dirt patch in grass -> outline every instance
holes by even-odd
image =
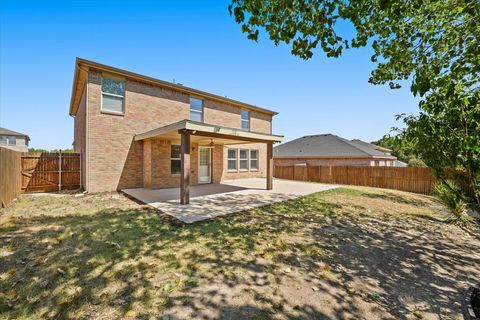
[[[203,318],[242,319],[410,319],[422,317],[426,319],[455,319],[460,317],[460,302],[464,289],[480,280],[480,242],[457,227],[442,222],[443,216],[433,198],[406,193],[368,188],[340,188],[271,206],[190,225],[183,225],[147,207],[139,205],[118,194],[99,194],[77,198],[72,195],[57,197],[41,196],[35,197],[23,196],[0,213],[0,318],[91,318],[100,319],[168,317],[172,319]]]

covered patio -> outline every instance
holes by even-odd
[[[164,188],[165,183],[158,183],[162,179],[167,180],[167,185],[172,186],[172,181],[179,181],[176,191],[172,190],[168,192],[178,192],[180,204],[185,205],[189,204],[192,185],[200,184],[200,168],[197,172],[192,164],[191,152],[196,148],[190,146],[194,144],[199,148],[215,148],[217,157],[210,155],[210,162],[206,169],[209,173],[210,179],[205,180],[209,183],[219,184],[223,182],[222,171],[225,165],[225,160],[223,154],[223,146],[230,146],[250,144],[261,144],[266,146],[265,190],[273,190],[273,144],[282,141],[283,136],[269,134],[213,125],[187,120],[183,120],[178,122],[143,132],[135,135],[134,140],[143,142],[143,182],[145,189],[155,189]],[[180,171],[177,177],[165,174],[167,169],[163,167],[158,167],[158,158],[155,154],[155,150],[163,147],[157,141],[166,141],[171,144],[180,145]],[[160,176],[154,172],[161,172],[164,176]],[[194,157],[194,162],[202,160]],[[219,187],[204,187],[214,189]]]
[[[121,190],[127,195],[141,202],[149,205],[185,223],[190,223],[264,206],[292,199],[314,193],[335,188],[337,186],[297,181],[281,180],[275,179],[271,185],[272,189],[266,189],[267,179],[261,178],[252,178],[226,181],[221,184],[209,184],[192,186],[189,191],[191,198],[190,203],[186,205],[181,205],[180,188],[156,189],[138,188]]]

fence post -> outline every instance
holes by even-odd
[[[59,161],[59,166],[58,170],[59,174],[59,183],[58,190],[61,191],[62,185],[62,153],[60,152],[58,157]]]
[[[81,183],[83,183],[82,178],[83,180],[82,167],[82,159],[83,149],[81,154],[80,152],[79,163],[79,171],[80,175],[79,180],[80,180],[80,184],[79,188],[81,189],[83,184]]]

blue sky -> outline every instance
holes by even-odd
[[[68,114],[75,57],[81,57],[169,81],[176,81],[188,86],[278,111],[279,115],[274,118],[274,133],[285,135],[286,141],[305,135],[323,133],[332,133],[348,138],[358,138],[368,141],[375,140],[389,132],[391,127],[402,125],[394,120],[397,113],[417,113],[417,103],[406,86],[400,90],[391,90],[386,86],[374,86],[368,83],[369,74],[374,66],[370,61],[371,49],[350,50],[338,59],[328,59],[319,49],[311,60],[304,61],[290,54],[290,49],[285,46],[277,47],[264,35],[258,43],[247,40],[228,13],[228,1],[151,1],[16,1],[2,0],[0,4],[0,126],[27,133],[32,139],[31,146],[38,148],[70,148],[73,140],[73,120]]]

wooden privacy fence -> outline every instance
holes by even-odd
[[[343,166],[324,166],[297,165],[293,166],[275,166],[274,171],[274,177],[283,179],[307,181],[325,183],[375,187],[399,190],[425,194],[430,194],[434,185],[436,180],[430,168],[400,167],[377,167]]]
[[[6,148],[0,147],[0,207],[4,207],[16,197],[21,193],[21,186],[22,181],[21,176],[21,152],[16,151]]]
[[[80,154],[76,153],[24,153],[21,160],[22,172],[22,190],[25,192],[47,192],[65,190],[71,190],[80,188],[81,183],[80,164]]]

